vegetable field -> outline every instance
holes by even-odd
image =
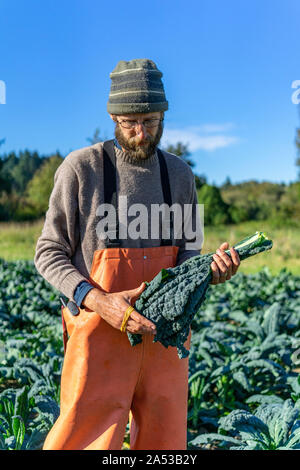
[[[263,450],[300,449],[300,341],[300,278],[285,270],[274,276],[265,268],[255,274],[237,274],[224,284],[209,287],[205,301],[192,323],[192,342],[190,352],[190,363],[188,409],[188,449],[240,449]],[[0,449],[11,450],[15,449],[34,450],[41,449],[43,442],[59,413],[60,376],[63,359],[63,346],[59,292],[50,286],[37,272],[32,261],[21,261],[11,262],[0,260]],[[127,431],[123,448],[129,448],[129,431]]]

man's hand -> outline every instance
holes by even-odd
[[[85,297],[83,301],[83,305],[99,314],[105,321],[115,328],[120,330],[126,309],[131,305],[133,305],[145,288],[146,286],[144,281],[138,288],[114,293],[108,293],[96,288],[90,290]],[[135,334],[142,334],[149,333],[156,334],[156,325],[133,309],[130,315],[129,319],[127,323],[126,331]]]
[[[219,248],[213,256],[214,261],[211,263],[212,275],[212,279],[210,284],[216,284],[223,283],[231,278],[237,271],[240,264],[240,259],[238,254],[236,250],[231,247],[230,251],[232,259],[223,251],[229,249],[229,244],[226,242],[221,244]]]

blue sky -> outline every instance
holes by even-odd
[[[292,82],[300,79],[300,51],[299,42],[300,20],[300,2],[296,0],[154,0],[147,2],[136,1],[58,0],[43,2],[36,0],[1,0],[0,5],[0,80],[6,84],[6,104],[0,104],[0,138],[6,138],[0,153],[28,149],[47,154],[59,150],[64,156],[73,150],[89,145],[87,138],[92,136],[97,126],[105,138],[113,137],[113,124],[106,110],[110,84],[109,74],[120,60],[147,58],[153,59],[162,72],[169,109],[165,115],[165,127],[162,145],[182,141],[188,144],[195,164],[195,172],[206,175],[210,183],[221,184],[228,175],[234,183],[251,179],[288,183],[296,180],[297,171],[296,167],[295,128],[300,125],[298,106],[292,102]]]

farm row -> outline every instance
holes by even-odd
[[[188,411],[188,448],[193,449],[273,449],[300,448],[300,383],[298,371],[300,360],[300,278],[284,270],[274,277],[266,268],[255,274],[238,273],[229,282],[209,288],[205,302],[193,321],[190,360]],[[40,449],[46,436],[59,413],[60,377],[63,360],[63,350],[59,295],[37,272],[32,261],[9,262],[0,260],[0,449]],[[128,448],[129,432],[127,428],[123,449]]]

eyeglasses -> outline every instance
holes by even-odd
[[[133,120],[125,120],[117,121],[123,128],[130,129],[134,129],[139,123],[145,126],[145,128],[152,128],[156,127],[159,123],[160,122],[164,120],[165,119],[147,119],[143,121],[144,122]]]

